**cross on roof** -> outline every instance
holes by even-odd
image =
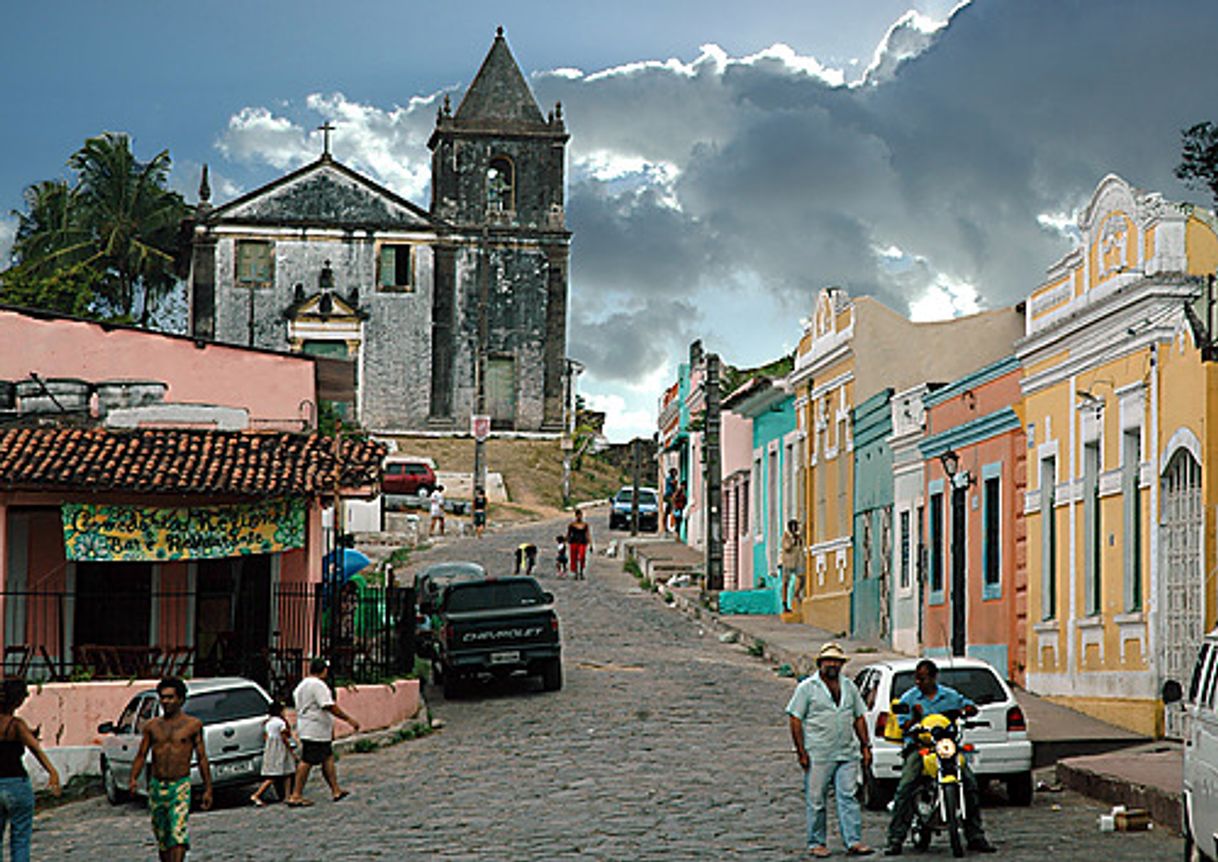
[[[330,157],[330,134],[336,127],[328,120],[317,128],[323,132],[323,157]]]

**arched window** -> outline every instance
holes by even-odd
[[[497,156],[491,159],[487,175],[487,197],[488,209],[494,211],[505,211],[514,209],[514,197],[515,193],[514,176],[514,168],[510,159],[504,156]]]

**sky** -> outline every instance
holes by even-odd
[[[695,337],[735,366],[760,365],[794,349],[817,290],[830,284],[875,297],[916,319],[935,319],[1018,303],[1034,289],[1048,267],[1071,247],[1076,216],[1101,178],[1111,172],[1174,200],[1211,203],[1173,178],[1182,128],[1218,117],[1218,83],[1210,58],[1218,5],[1210,0],[778,0],[742,2],[411,2],[99,3],[66,2],[6,5],[0,34],[3,134],[0,138],[0,214],[21,208],[25,186],[65,173],[65,161],[88,137],[103,131],[128,132],[141,159],[167,148],[175,164],[171,182],[193,202],[202,164],[208,163],[217,204],[317,157],[322,121],[334,122],[334,157],[424,206],[428,202],[428,136],[444,93],[458,101],[501,26],[544,111],[561,100],[569,132],[567,221],[573,236],[568,354],[587,365],[579,387],[593,407],[607,411],[607,434],[616,441],[654,432],[657,401]],[[16,221],[0,216],[0,259],[5,259]]]

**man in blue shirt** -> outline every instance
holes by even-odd
[[[956,710],[965,715],[976,715],[977,708],[974,702],[950,687],[938,684],[938,667],[931,659],[922,659],[916,666],[914,678],[915,685],[901,696],[900,702],[910,708],[909,717],[901,724],[904,732],[925,716]],[[907,751],[901,777],[895,796],[885,856],[901,855],[902,846],[913,820],[915,793],[923,772],[923,760],[919,750],[914,748]],[[966,810],[965,814],[964,831],[969,849],[980,853],[994,853],[997,849],[986,838],[981,819],[979,786],[966,761],[962,771]]]
[[[837,643],[826,643],[817,655],[817,672],[800,682],[786,708],[791,733],[800,765],[804,772],[808,851],[816,858],[830,856],[826,841],[828,787],[834,786],[840,832],[850,856],[865,856],[875,852],[861,841],[861,815],[855,794],[860,758],[864,764],[870,765],[871,753],[865,716],[866,706],[855,684],[840,674],[847,657]]]

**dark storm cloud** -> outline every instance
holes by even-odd
[[[643,301],[644,309],[628,315],[643,344],[662,340],[675,290],[705,319],[712,313],[697,302],[698,290],[730,278],[733,271],[752,274],[770,302],[807,312],[814,289],[829,283],[876,296],[903,312],[941,277],[974,285],[986,307],[1010,304],[1025,297],[1069,242],[1037,222],[1039,215],[1077,210],[1109,170],[1175,198],[1190,196],[1172,177],[1181,128],[1213,114],[1218,82],[1206,69],[1211,34],[1218,31],[1218,4],[1195,2],[987,0],[962,8],[944,30],[927,35],[908,25],[889,40],[895,53],[918,55],[897,63],[882,58],[871,85],[851,88],[834,85],[782,62],[727,63],[711,49],[690,65],[654,65],[574,79],[542,76],[535,83],[545,102],[559,98],[569,107],[574,175],[579,176],[583,157],[599,151],[674,166],[677,177],[648,198],[585,174],[573,190],[569,218],[576,237],[576,296],[595,296],[587,305],[601,314],[617,300]],[[895,246],[907,253],[906,265],[893,269],[877,251]],[[584,327],[576,313],[576,325],[592,343],[607,328]]]
[[[710,45],[693,61],[644,62],[588,74],[565,71],[535,75],[531,83],[545,109],[562,100],[571,134],[568,224],[573,229],[571,354],[586,359],[596,379],[628,384],[683,353],[689,338],[716,330],[727,354],[746,341],[792,342],[819,286],[838,283],[854,293],[875,295],[902,313],[929,294],[936,309],[969,308],[976,290],[982,306],[994,307],[1022,300],[1070,243],[1037,217],[1073,213],[1108,171],[1170,197],[1209,202],[1182,189],[1170,174],[1178,158],[1180,128],[1218,115],[1218,77],[1210,72],[1213,34],[1218,32],[1218,2],[1193,0],[975,0],[939,30],[912,15],[892,30],[864,85],[847,88],[833,71],[780,46],[741,61]],[[434,114],[434,95],[393,112],[316,96],[310,109],[338,114],[355,164],[419,199],[428,166],[420,144]],[[232,154],[270,161],[266,148],[303,147],[303,126],[254,110],[224,138]],[[726,286],[757,291],[758,320],[782,320],[790,331],[761,333],[739,320],[717,320],[713,300]]]

